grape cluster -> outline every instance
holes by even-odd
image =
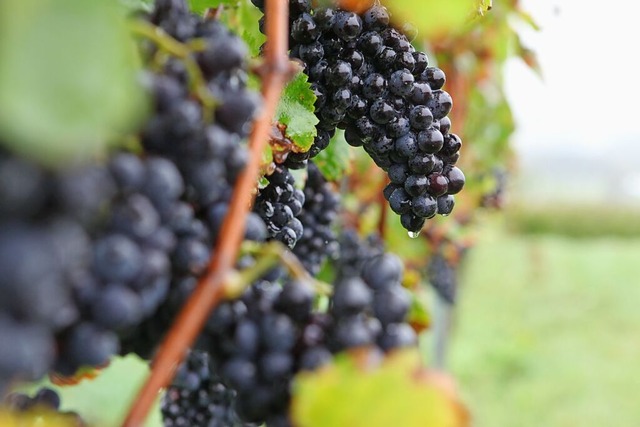
[[[345,139],[351,146],[362,146],[379,167],[387,172],[390,182],[384,193],[393,211],[400,215],[402,225],[411,232],[419,232],[426,219],[438,214],[448,215],[454,207],[454,195],[462,189],[465,179],[460,169],[456,167],[462,140],[450,131],[451,123],[447,115],[452,107],[452,97],[442,89],[445,82],[445,73],[440,69],[429,65],[426,54],[415,49],[405,35],[390,26],[388,11],[383,7],[376,4],[361,14],[330,7],[312,9],[309,1],[291,0],[290,5],[290,36],[291,56],[301,60],[316,97],[316,114],[319,119],[318,135],[308,153],[291,156],[291,165],[299,165],[325,148],[336,128],[345,129]]]
[[[440,252],[436,253],[430,258],[427,271],[429,282],[432,286],[440,298],[449,304],[454,304],[457,296],[458,280],[457,270],[453,264],[449,261]]]
[[[401,286],[402,264],[398,258],[378,248],[372,248],[352,234],[351,246],[342,250],[357,268],[346,269],[338,268],[338,276],[333,285],[334,292],[329,299],[329,311],[323,312],[313,309],[315,291],[306,282],[287,278],[283,284],[262,280],[252,285],[239,299],[223,303],[212,313],[198,342],[197,348],[208,352],[215,368],[224,384],[237,392],[235,411],[244,422],[267,423],[270,427],[291,425],[286,415],[291,395],[291,380],[299,370],[313,370],[331,361],[333,354],[348,349],[366,346],[384,351],[416,344],[416,335],[412,328],[405,322],[410,303],[409,293]]]
[[[303,225],[298,218],[305,202],[305,194],[294,186],[295,182],[294,178],[287,168],[283,166],[277,166],[274,172],[267,176],[268,184],[257,193],[254,209],[264,221],[267,227],[269,237],[283,243],[292,250],[303,234]]]
[[[0,149],[0,272],[0,339],[3,343],[0,349],[0,394],[11,379],[34,380],[44,375],[52,365],[55,357],[55,333],[73,323],[79,315],[74,303],[71,289],[66,280],[65,262],[77,263],[72,254],[65,255],[59,245],[69,243],[69,249],[78,248],[84,253],[88,243],[83,229],[72,220],[67,220],[63,211],[58,215],[43,215],[51,198],[51,175],[39,167],[24,159],[14,156]],[[65,228],[73,231],[70,240],[65,241],[59,238]]]
[[[60,411],[61,398],[55,390],[45,387],[40,389],[31,397],[22,393],[11,393],[4,398],[2,405],[13,412],[31,414],[42,417],[49,422],[56,420],[65,425],[79,427],[85,427],[87,425],[79,414],[73,411]]]
[[[183,0],[158,0],[155,8],[145,18],[179,41],[200,40],[205,48],[193,54],[206,89],[217,102],[208,111],[192,92],[193,79],[183,59],[169,58],[159,70],[152,64],[142,79],[152,96],[154,111],[139,133],[143,152],[140,156],[124,152],[113,153],[106,163],[93,162],[60,170],[48,169],[6,151],[0,151],[0,272],[0,336],[3,342],[18,342],[22,345],[4,346],[0,352],[0,390],[12,379],[35,380],[52,369],[64,375],[73,374],[81,365],[100,366],[116,353],[133,351],[148,356],[168,325],[161,321],[152,334],[139,325],[152,323],[169,298],[182,291],[205,271],[231,196],[233,184],[246,163],[247,151],[242,143],[260,99],[246,88],[246,46],[219,23],[192,15]],[[258,215],[247,217],[247,238],[264,241],[266,230]],[[151,62],[157,45],[141,43]]]
[[[183,179],[172,161],[158,156],[139,157],[126,153],[118,153],[111,158],[101,177],[103,185],[109,184],[112,192],[111,197],[102,199],[106,211],[102,223],[92,231],[87,266],[77,266],[71,273],[70,282],[80,317],[73,325],[58,334],[59,357],[55,367],[57,372],[70,375],[83,365],[96,366],[106,363],[111,355],[119,351],[119,335],[124,334],[154,312],[166,297],[173,271],[189,271],[192,275],[204,268],[208,260],[208,235],[201,233],[202,226],[191,217],[181,223],[178,214],[190,207],[181,201],[184,191]],[[85,174],[104,169],[98,165],[87,165]],[[189,242],[201,251],[192,251]]]
[[[304,325],[310,320],[314,291],[304,283],[289,281],[282,286],[276,283],[262,281],[250,287],[240,299],[223,303],[212,313],[198,344],[198,348],[208,351],[214,365],[224,384],[237,392],[236,411],[243,421],[260,423],[265,421],[271,426],[278,426],[285,422],[290,393],[289,386],[294,373],[299,369],[301,353],[300,344]]]
[[[308,162],[308,174],[304,189],[304,195],[305,201],[298,218],[303,225],[304,231],[302,236],[293,250],[293,252],[300,260],[305,267],[313,276],[317,275],[324,261],[328,258],[336,258],[338,247],[337,239],[332,227],[338,215],[340,199],[338,194],[326,180],[313,162]]]
[[[333,322],[332,333],[332,351],[339,351],[348,348],[366,345],[377,345],[383,352],[395,348],[415,345],[417,338],[414,329],[405,322],[411,302],[410,294],[401,284],[403,269],[402,261],[395,255],[384,251],[379,241],[373,236],[367,241],[361,241],[354,232],[346,231],[341,238],[339,261],[336,263],[337,277],[330,306]]]
[[[146,80],[154,102],[153,116],[147,121],[141,133],[141,141],[145,151],[165,156],[175,163],[184,181],[185,189],[183,203],[174,212],[173,221],[182,233],[172,259],[172,278],[167,297],[154,314],[124,337],[122,352],[134,352],[143,357],[149,357],[171,323],[177,312],[196,285],[198,277],[206,270],[211,253],[210,248],[219,236],[223,220],[228,210],[234,184],[246,163],[247,151],[241,140],[248,135],[250,123],[260,103],[259,97],[246,87],[247,78],[246,65],[247,48],[242,40],[228,31],[219,21],[202,19],[190,13],[184,0],[157,0],[155,8],[146,18],[179,41],[202,40],[207,47],[194,55],[206,83],[206,88],[217,101],[211,120],[207,118],[205,105],[195,100],[189,89],[190,78],[185,62],[175,59],[169,60],[159,73],[148,73]],[[251,213],[246,218],[245,240],[264,241],[267,236],[265,225],[257,214]],[[148,54],[151,58],[156,48],[150,46]]]
[[[7,348],[0,362],[0,377],[9,378],[18,372],[30,380],[40,377],[53,366],[57,372],[70,375],[83,365],[100,366],[119,350],[119,336],[153,313],[166,297],[172,275],[181,274],[198,275],[208,264],[210,240],[207,228],[193,216],[192,208],[182,200],[185,190],[180,172],[170,160],[154,155],[144,157],[123,153],[114,154],[106,165],[92,163],[57,171],[49,170],[9,153],[2,153],[3,172],[8,179],[38,180],[39,205],[30,207],[18,200],[6,189],[2,197],[13,201],[0,220],[0,269],[3,273],[0,285],[1,304],[0,321],[3,339],[22,334],[30,345]]]
[[[207,353],[192,350],[179,368],[171,386],[167,388],[161,403],[163,423],[164,427],[184,427],[197,426],[220,427],[250,427],[255,425],[245,423],[240,420],[234,410],[236,398],[235,392],[225,387],[210,366],[210,359]]]

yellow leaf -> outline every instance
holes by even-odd
[[[422,367],[418,351],[413,349],[400,351],[386,356],[380,364],[362,366],[362,355],[345,354],[338,356],[333,364],[318,371],[300,374],[296,381],[292,406],[292,418],[296,427],[329,427],[338,426],[361,427],[386,427],[391,426],[414,427],[463,427],[468,425],[468,414],[458,399],[452,382],[442,375],[431,372]],[[375,353],[370,353],[367,361],[375,360]]]

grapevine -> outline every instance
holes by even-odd
[[[423,392],[433,400],[432,417],[448,417],[457,427],[468,424],[458,397],[416,359],[420,334],[427,326],[422,291],[411,257],[399,256],[387,237],[393,228],[403,238],[422,236],[436,247],[442,240],[438,228],[454,210],[454,196],[462,191],[467,179],[459,166],[462,141],[452,124],[454,91],[447,92],[445,72],[430,61],[409,29],[400,25],[380,2],[326,2],[321,6],[308,0],[230,0],[214,9],[198,9],[197,2],[157,0],[138,4],[124,16],[128,54],[135,50],[135,64],[127,75],[148,105],[127,127],[116,121],[101,131],[101,150],[56,162],[17,146],[32,143],[35,134],[21,135],[0,119],[0,356],[0,411],[18,417],[25,413],[77,426],[91,425],[96,418],[61,409],[58,389],[43,388],[31,396],[20,388],[48,377],[56,387],[99,378],[116,358],[134,355],[148,366],[151,373],[127,405],[121,426],[142,426],[158,398],[163,426],[303,426],[312,421],[294,409],[308,403],[300,378],[312,377],[322,386],[323,375],[353,362],[348,374],[362,377],[377,370],[401,375],[397,393]],[[453,265],[441,249],[417,266],[444,299],[453,304],[456,295]],[[419,425],[425,419],[422,404],[398,415],[401,425]],[[374,225],[366,225],[371,211],[375,213]]]

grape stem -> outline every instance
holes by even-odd
[[[388,178],[382,181],[382,185],[378,193],[378,205],[380,210],[380,214],[378,220],[378,231],[379,235],[382,239],[386,241],[386,227],[388,211],[387,208],[387,201],[384,196],[383,191],[386,185],[390,182]]]
[[[296,256],[290,251],[279,241],[272,241],[266,244],[259,244],[252,242],[247,242],[243,243],[242,248],[243,252],[260,255],[257,262],[258,263],[263,259],[272,259],[281,263],[287,270],[290,275],[296,279],[309,284],[314,289],[315,293],[319,295],[328,296],[332,294],[333,290],[332,286],[311,276]],[[254,280],[259,278],[258,275]],[[270,267],[273,267],[273,262]],[[269,269],[267,268],[264,273]]]
[[[251,206],[263,153],[267,143],[272,120],[285,83],[291,78],[292,68],[287,56],[288,44],[288,0],[267,0],[266,8],[269,18],[266,23],[267,40],[265,60],[260,69],[263,79],[262,84],[263,106],[260,116],[255,120],[250,139],[250,156],[246,166],[236,183],[228,212],[224,219],[207,272],[200,279],[196,288],[182,308],[163,341],[152,363],[151,373],[133,402],[122,427],[138,427],[143,424],[161,389],[169,385],[179,365],[186,355],[187,350],[195,341],[209,315],[225,296],[224,282],[230,269],[234,266],[245,231],[245,220]]]
[[[217,102],[207,87],[206,81],[192,53],[203,50],[206,46],[199,40],[195,40],[188,44],[182,43],[166,33],[163,29],[143,20],[134,20],[129,23],[129,27],[132,33],[152,41],[160,50],[180,59],[184,62],[189,78],[189,83],[192,89],[196,94],[204,108],[203,114],[205,119],[210,119]]]

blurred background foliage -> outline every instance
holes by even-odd
[[[512,103],[526,104],[528,100],[510,97],[505,84],[507,65],[518,59],[545,84],[545,69],[538,63],[537,53],[523,42],[522,30],[545,31],[518,1],[499,1],[480,19],[468,20],[465,30],[425,37],[424,45],[447,75],[445,89],[453,95],[452,128],[461,134],[464,145],[460,161],[468,179],[464,192],[459,195],[453,217],[429,223],[423,234],[431,254],[444,253],[456,271],[459,298],[454,307],[439,301],[433,306],[434,327],[425,340],[425,357],[434,360],[445,355],[442,365],[456,378],[476,426],[599,426],[607,424],[632,427],[638,424],[640,412],[634,401],[640,390],[635,362],[640,354],[635,338],[640,331],[639,301],[640,270],[635,264],[640,256],[640,212],[637,203],[610,195],[624,186],[634,189],[632,178],[611,168],[609,192],[602,200],[589,196],[591,182],[569,177],[569,169],[586,176],[597,159],[580,163],[585,145],[564,146],[563,140],[571,141],[571,134],[553,135],[565,154],[557,169],[546,169],[543,153],[535,161],[519,158],[515,148],[519,124],[513,114]],[[567,197],[552,185],[570,182],[578,190]],[[571,109],[589,100],[585,99],[551,99]],[[523,159],[534,166],[539,163],[538,173],[521,174]],[[562,2],[545,1],[542,6],[561,14]],[[540,175],[559,170],[569,164],[566,174],[537,179]],[[613,148],[602,150],[603,157],[624,151]],[[535,104],[531,107],[544,112],[548,105]],[[571,42],[566,41],[568,59],[571,55]],[[446,342],[439,341],[438,333],[446,335]],[[549,120],[563,120],[550,114]]]

